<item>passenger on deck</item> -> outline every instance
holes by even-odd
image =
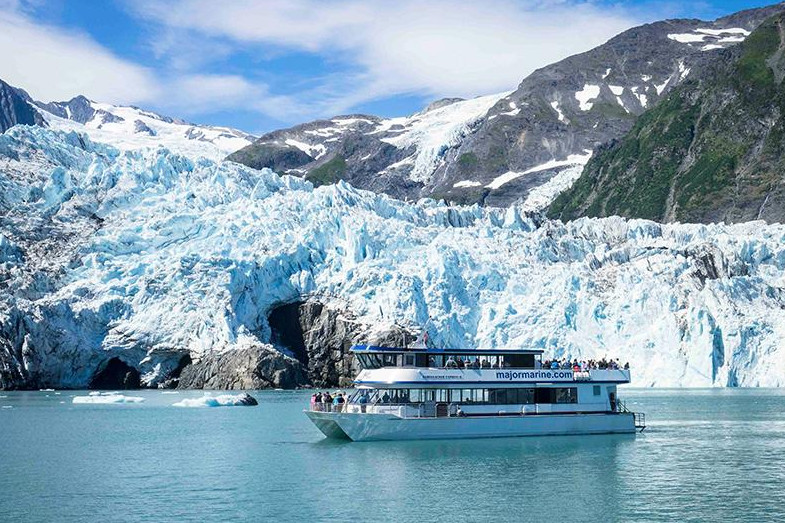
[[[459,357],[456,362],[457,368],[465,368],[465,365],[463,359]]]
[[[479,369],[480,367],[479,360],[476,358],[470,362],[470,368],[475,369]]]
[[[334,399],[333,400],[333,410],[336,412],[341,412],[345,401],[341,393],[337,393]]]
[[[330,412],[332,407],[333,399],[329,392],[325,392],[322,396],[322,400],[323,406],[325,411]]]
[[[559,368],[559,364],[557,360],[553,360],[551,363],[550,368],[553,369],[557,369]]]
[[[388,393],[386,391],[381,398],[382,402],[382,403],[387,404],[390,402],[390,397]]]
[[[481,366],[483,368],[490,368],[491,366],[490,362],[486,359],[482,361]]]
[[[315,400],[316,408],[317,411],[322,411],[322,405],[323,399],[322,394],[321,392],[317,392]]]
[[[456,411],[456,415],[459,417],[463,417],[466,415],[462,409],[458,406]]]
[[[454,360],[452,356],[450,356],[447,360],[445,364],[445,367],[448,368],[457,368],[457,364],[455,360]]]
[[[360,397],[358,401],[358,404],[359,402],[361,408],[361,412],[365,413],[366,411],[366,406],[369,400],[367,393],[363,393]]]

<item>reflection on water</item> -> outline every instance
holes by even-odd
[[[626,390],[622,394],[632,408],[646,412],[650,427],[640,435],[580,436],[470,440],[356,443],[325,439],[302,414],[309,392],[259,392],[259,408],[176,409],[170,404],[200,392],[168,396],[152,390],[139,393],[146,401],[139,405],[72,405],[73,392],[2,393],[0,415],[0,521],[119,521],[149,519],[164,521],[242,520],[311,521],[490,521],[784,521],[785,392],[777,390]]]

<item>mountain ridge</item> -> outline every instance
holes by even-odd
[[[134,106],[123,106],[93,101],[83,95],[78,95],[67,101],[57,102],[42,102],[34,100],[26,91],[0,80],[0,133],[16,124],[35,125],[63,130],[71,130],[88,134],[94,140],[112,144],[122,149],[164,146],[191,155],[201,155],[213,158],[222,158],[233,151],[253,142],[255,137],[242,131],[226,127],[194,124],[182,119],[169,117]]]
[[[782,82],[785,77],[785,16],[783,11],[764,22],[738,47],[722,51],[719,59],[669,95],[661,104],[642,116],[628,135],[607,145],[589,162],[580,179],[554,201],[548,211],[550,216],[565,219],[587,216],[617,215],[667,221],[713,222],[718,221],[736,222],[762,219],[771,222],[785,221],[785,186],[781,174],[785,169],[782,140],[785,135],[785,91]]]
[[[629,131],[637,117],[697,69],[713,59],[714,52],[738,44],[755,26],[782,6],[778,5],[744,11],[711,21],[678,19],[656,22],[629,29],[594,49],[538,69],[521,81],[516,89],[492,100],[478,112],[466,111],[466,119],[457,118],[449,124],[461,130],[438,143],[427,144],[399,139],[429,113],[425,110],[408,117],[385,119],[363,114],[362,120],[335,130],[335,118],[310,122],[264,134],[254,145],[230,155],[229,159],[254,167],[269,167],[279,172],[308,177],[315,169],[314,181],[321,183],[342,179],[356,186],[408,200],[428,196],[466,204],[476,203],[505,206],[522,199],[567,168],[579,167],[582,163],[564,164],[571,157],[584,157],[596,147]],[[472,99],[449,104],[455,114]],[[430,157],[425,169],[419,159],[424,155]],[[546,167],[557,162],[558,168]]]

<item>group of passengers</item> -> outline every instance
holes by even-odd
[[[486,359],[480,361],[480,358],[473,358],[466,357],[465,361],[462,357],[455,358],[451,356],[445,361],[445,368],[467,368],[471,369],[490,368],[505,368],[509,367],[509,364],[500,359],[497,364],[494,365]]]
[[[318,392],[311,395],[310,405],[312,411],[333,412],[341,412],[344,406],[344,404],[348,402],[348,396],[340,392],[335,393],[334,395],[329,392]]]
[[[572,362],[568,359],[563,359],[545,360],[542,364],[542,368],[549,369],[569,369],[578,372],[585,372],[591,370],[604,369],[617,370],[622,368],[629,369],[629,363],[625,363],[623,367],[620,365],[618,358],[605,360],[604,356],[601,360],[583,360],[579,362],[576,358]]]

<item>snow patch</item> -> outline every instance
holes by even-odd
[[[463,180],[458,182],[453,185],[454,188],[464,188],[477,187],[482,185],[482,183],[477,181],[465,180]]]
[[[690,72],[690,68],[685,66],[684,62],[680,61],[678,65],[679,75],[679,79],[680,81],[685,79],[689,73]]]
[[[570,155],[564,160],[551,160],[522,172],[513,172],[509,171],[499,176],[485,187],[495,190],[509,182],[527,174],[556,168],[571,165],[585,165],[591,157],[593,151],[585,150],[583,155],[577,154]]]
[[[326,147],[322,144],[317,144],[313,145],[309,144],[289,138],[285,140],[285,143],[290,146],[294,147],[304,152],[309,156],[314,159],[318,159],[326,153]]]
[[[575,93],[575,98],[579,101],[579,106],[582,111],[589,111],[593,106],[592,100],[596,99],[600,93],[600,86],[596,85],[586,84],[583,89]]]
[[[553,101],[551,102],[550,103],[551,107],[556,111],[558,119],[562,122],[564,123],[568,123],[567,119],[561,110],[558,101]]]
[[[697,28],[696,32],[717,36],[725,34],[738,34],[744,36],[749,36],[750,33],[751,32],[743,28],[731,28],[719,29],[701,28]]]

